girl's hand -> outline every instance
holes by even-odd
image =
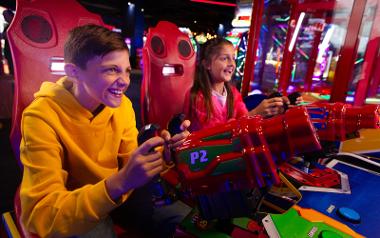
[[[296,105],[292,105],[290,104],[288,105],[289,107],[290,108],[300,105],[304,102],[302,96],[301,96],[297,98],[295,104]]]
[[[265,118],[279,114],[283,112],[284,110],[284,106],[283,108],[284,102],[282,97],[273,97],[275,98],[265,99],[255,108],[249,112],[249,115],[260,115],[264,117]]]

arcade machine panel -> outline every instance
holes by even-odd
[[[375,189],[380,181],[380,162],[372,158],[346,152],[335,154],[326,154],[326,161],[330,161],[322,171],[317,166],[312,173],[298,170],[286,164],[282,164],[280,168],[285,174],[303,184],[299,189],[302,195],[301,201],[289,211],[280,215],[269,214],[263,221],[264,225],[272,236],[280,235],[286,237],[291,234],[296,234],[301,237],[308,235],[322,237],[329,235],[343,237],[376,237],[379,232],[376,219],[380,214],[376,202],[380,197],[380,193]],[[379,105],[368,105],[361,107],[353,107],[347,104],[337,103],[333,104],[319,103],[306,106],[308,112],[321,140],[332,142],[340,142],[357,135],[361,128],[375,128],[373,129],[366,129],[378,134],[379,122]],[[337,180],[335,175],[339,175],[341,179],[340,185],[334,184]],[[363,140],[361,136],[355,140]],[[371,146],[375,149],[376,144]]]
[[[37,0],[33,1],[21,0],[17,0],[16,13],[12,23],[8,30],[8,37],[14,63],[15,88],[12,121],[12,129],[10,137],[13,149],[17,159],[19,156],[20,130],[20,122],[22,113],[24,109],[33,99],[33,95],[39,88],[43,81],[56,81],[63,73],[63,45],[69,30],[76,26],[88,24],[93,24],[104,25],[100,17],[87,11],[74,0],[58,0],[53,2],[48,0]]]
[[[338,150],[347,139],[352,138],[359,141],[366,140],[367,142],[376,142],[374,134],[379,133],[380,113],[378,105],[366,105],[362,107],[354,107],[348,104],[338,103],[313,103],[305,106],[312,122],[317,131],[320,140],[323,145],[323,149],[322,153],[313,155],[306,155],[301,163],[283,164],[280,166],[280,170],[298,184],[303,186],[298,189],[303,189],[307,186],[328,189],[337,189],[345,190],[345,182],[347,179],[336,171],[325,167],[317,162],[324,164],[330,160]],[[370,141],[362,136],[359,131],[365,128],[374,128],[372,129],[365,129],[373,132],[372,141]],[[357,162],[360,167],[359,160],[352,159],[353,163]],[[370,146],[373,148],[379,143],[375,143]],[[351,145],[354,145],[353,141],[351,140]],[[338,159],[344,157],[340,156]]]
[[[379,171],[379,165],[357,155],[350,155],[356,159],[362,161],[362,164],[368,164],[368,166],[373,167],[371,170],[360,166],[336,160],[333,160],[326,166],[332,169],[336,170],[347,175],[349,183],[350,193],[328,193],[309,191],[301,191],[303,197],[299,204],[299,206],[306,208],[311,208],[317,210],[325,215],[342,223],[359,233],[368,237],[377,237],[380,231],[378,224],[378,218],[380,215],[380,210],[377,204],[380,198],[380,194],[377,188],[380,183],[380,174],[373,171]]]
[[[379,129],[362,129],[358,132],[360,133],[360,137],[347,140],[341,143],[339,150],[341,152],[349,152],[368,155],[379,161],[380,161],[380,140],[379,133],[380,133]]]
[[[178,27],[173,23],[165,21],[160,21],[156,27],[149,29],[146,42],[143,49],[143,61],[144,65],[143,80],[141,89],[142,120],[144,125],[150,123],[156,123],[162,128],[167,128],[167,124],[174,115],[182,112],[185,99],[185,93],[192,85],[195,71],[196,55],[188,35],[179,31]]]

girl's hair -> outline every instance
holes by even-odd
[[[196,105],[196,99],[199,91],[203,95],[204,99],[204,105],[206,109],[207,116],[207,120],[210,120],[211,116],[214,111],[212,104],[212,98],[211,94],[212,88],[212,80],[208,71],[206,65],[210,64],[212,59],[221,49],[225,45],[232,45],[232,43],[226,39],[218,37],[208,41],[203,45],[201,46],[199,58],[197,63],[194,82],[190,92],[190,114],[194,113],[193,109]],[[233,117],[234,99],[229,81],[224,83],[227,93],[227,111],[228,119]]]

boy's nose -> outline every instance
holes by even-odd
[[[117,86],[120,87],[127,87],[129,85],[130,81],[130,79],[128,75],[124,74],[125,75],[120,76],[118,80],[117,81]]]

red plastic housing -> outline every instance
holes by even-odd
[[[318,134],[321,140],[330,141],[341,141],[346,140],[348,135],[355,133],[359,130],[365,128],[380,128],[380,105],[367,105],[360,107],[354,107],[348,104],[338,103],[316,103],[306,106],[311,119],[318,132]]]
[[[288,163],[284,163],[279,166],[280,171],[303,185],[318,187],[330,188],[335,187],[340,187],[341,183],[339,182],[341,181],[340,176],[338,172],[332,169],[326,167],[322,168],[313,168],[311,173],[307,173],[293,166]]]
[[[284,161],[296,153],[308,152],[321,149],[317,136],[305,108],[298,107],[288,110],[285,114],[269,120],[264,120],[259,116],[242,118],[219,126],[195,132],[190,135],[176,153],[176,168],[179,174],[179,178],[184,189],[194,194],[205,194],[220,191],[236,190],[246,188],[263,187],[280,182],[277,172],[277,163]],[[271,153],[280,155],[276,160]]]
[[[195,71],[196,55],[189,37],[187,34],[181,32],[175,24],[165,21],[160,21],[155,28],[149,28],[146,42],[143,49],[143,61],[144,67],[141,89],[142,120],[143,124],[154,123],[159,125],[163,128],[167,128],[168,122],[177,114],[182,112],[185,99],[185,94],[192,85]]]

